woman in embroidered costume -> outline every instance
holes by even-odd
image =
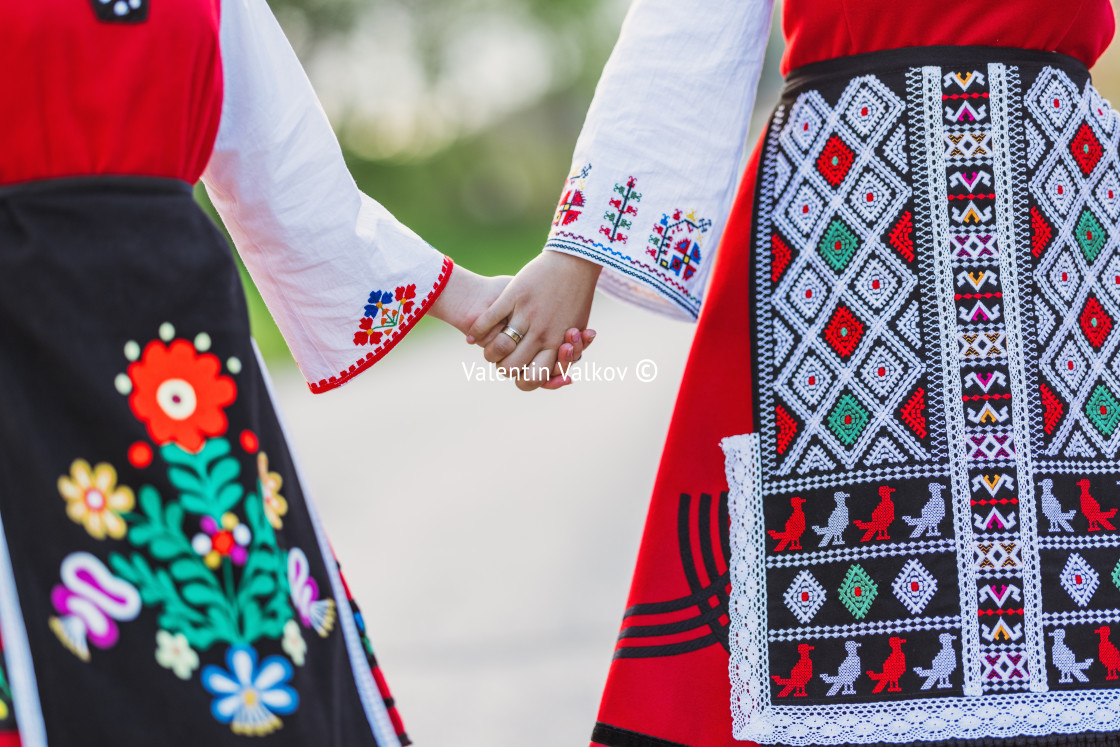
[[[0,61],[7,73],[0,85],[7,107],[0,127],[0,384],[7,393],[0,428],[0,620],[6,669],[0,671],[0,745],[190,745],[239,743],[249,736],[274,745],[400,745],[408,742],[316,516],[303,494],[252,345],[238,276],[225,240],[192,200],[191,184],[201,177],[315,393],[335,388],[378,361],[427,311],[464,330],[506,284],[467,273],[417,237],[356,188],[309,83],[264,0],[48,0],[4,5]],[[582,349],[575,331],[559,352],[569,360]]]
[[[595,281],[634,302],[699,324],[659,472],[629,601],[592,741],[604,747],[730,747],[737,739],[770,744],[965,743],[1030,745],[1120,744],[1120,302],[1120,116],[1093,90],[1088,71],[1114,34],[1107,0],[1061,4],[1032,0],[980,5],[954,0],[786,0],[784,11],[786,89],[740,183],[736,179],[772,9],[768,0],[636,0],[592,103],[547,245],[472,329],[490,359],[514,366],[536,353],[487,330],[502,319],[531,336],[535,325],[585,321]]]

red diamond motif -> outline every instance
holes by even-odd
[[[864,331],[864,325],[847,306],[841,304],[835,311],[823,332],[826,342],[843,358],[850,356],[858,346]]]
[[[907,262],[911,262],[915,259],[913,240],[913,223],[910,211],[905,211],[888,234],[888,242]]]
[[[798,430],[798,423],[781,405],[777,405],[776,410],[777,440],[777,450],[779,454],[783,454],[787,450],[794,439]]]
[[[1086,177],[1091,173],[1103,155],[1103,149],[1088,123],[1082,123],[1070,146],[1071,153]]]
[[[1113,321],[1096,297],[1090,296],[1079,319],[1082,330],[1090,344],[1095,348],[1099,349],[1103,346],[1109,334]]]
[[[1044,409],[1044,429],[1047,435],[1051,435],[1057,427],[1064,413],[1064,406],[1062,402],[1049,388],[1045,383],[1040,383],[1040,390],[1041,398]]]
[[[826,144],[816,162],[817,169],[828,183],[835,188],[841,184],[849,171],[854,161],[854,153],[839,136],[833,135]]]
[[[1032,255],[1037,258],[1043,253],[1049,244],[1052,234],[1052,228],[1045,219],[1037,206],[1032,206],[1030,211],[1031,215],[1031,225],[1032,235],[1031,239]]]
[[[900,410],[900,414],[904,422],[922,439],[926,438],[927,434],[925,410],[925,392],[923,388],[917,388]]]
[[[771,274],[773,283],[777,283],[780,279],[790,264],[792,259],[792,252],[790,248],[776,232],[772,237],[772,259]]]

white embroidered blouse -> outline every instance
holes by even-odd
[[[359,190],[349,172],[331,126],[297,58],[264,0],[223,0],[220,31],[224,85],[223,106],[218,136],[202,181],[313,392],[331,390],[366,369],[392,348],[428,309],[450,277],[453,263],[394,218],[385,208]]]
[[[635,0],[602,76],[575,149],[572,170],[564,187],[545,248],[586,258],[605,267],[598,286],[631,302],[680,318],[695,320],[736,189],[770,24],[773,0]]]

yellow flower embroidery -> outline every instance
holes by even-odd
[[[268,471],[268,458],[264,452],[259,452],[258,457],[258,469],[265,514],[272,527],[278,530],[282,528],[283,522],[281,517],[285,516],[288,511],[288,502],[279,492],[282,486],[282,478],[280,474]]]
[[[76,523],[83,525],[91,536],[100,540],[108,536],[115,539],[124,538],[128,527],[120,514],[131,511],[135,504],[133,491],[125,486],[117,486],[117,471],[108,463],[99,463],[93,469],[87,461],[78,459],[72,463],[69,476],[63,476],[58,479],[58,490],[67,503],[67,515]]]

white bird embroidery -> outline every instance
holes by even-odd
[[[923,507],[919,517],[903,516],[903,520],[911,526],[915,527],[910,539],[915,539],[921,537],[924,531],[928,536],[940,536],[939,526],[946,514],[946,507],[942,492],[945,488],[943,485],[932,483],[928,485],[931,496]]]
[[[1043,492],[1040,499],[1042,511],[1050,522],[1049,532],[1056,532],[1062,531],[1071,532],[1075,531],[1068,521],[1076,515],[1076,510],[1071,510],[1063,513],[1061,504],[1052,491],[1053,481],[1049,477],[1039,481]]]
[[[852,695],[857,694],[853,684],[858,678],[862,671],[860,658],[858,654],[858,649],[861,644],[854,641],[845,641],[847,656],[842,662],[835,676],[822,673],[820,676],[823,681],[831,685],[825,696],[833,696],[839,691],[844,695]]]
[[[827,526],[813,526],[813,530],[821,537],[819,547],[824,547],[830,544],[839,545],[844,545],[843,533],[849,523],[849,514],[846,501],[850,494],[838,491],[833,495],[836,505],[829,518]]]
[[[942,633],[939,637],[941,648],[934,658],[929,669],[914,666],[913,671],[919,676],[927,678],[921,689],[926,690],[933,688],[936,684],[937,688],[948,688],[952,687],[950,676],[957,667],[957,657],[952,644],[955,639],[954,635],[947,633]]]
[[[1053,630],[1050,634],[1054,639],[1054,644],[1052,648],[1052,660],[1056,668],[1061,671],[1060,683],[1072,683],[1074,678],[1080,682],[1088,682],[1088,677],[1083,673],[1094,662],[1093,657],[1079,663],[1074,653],[1064,642],[1066,631],[1062,629]]]

